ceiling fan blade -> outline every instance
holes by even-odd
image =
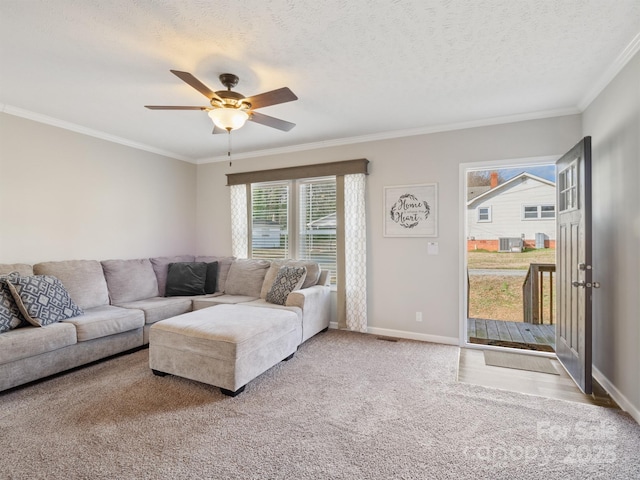
[[[161,106],[147,105],[144,107],[149,109],[156,110],[208,110],[209,108],[210,107],[190,106]]]
[[[214,125],[214,127],[212,133],[213,134],[218,134],[229,133],[227,130],[220,128],[219,127]]]
[[[298,98],[287,86],[279,89],[267,92],[250,97],[246,99],[251,104],[251,108],[254,109],[261,108],[273,105],[284,103],[291,101],[297,100]]]
[[[190,73],[174,70],[170,70],[173,74],[177,76],[186,83],[192,87],[197,90],[210,100],[214,98],[220,98],[216,94],[200,81]]]
[[[273,117],[256,112],[251,112],[249,120],[254,122],[284,131],[290,131],[296,124],[289,122]]]

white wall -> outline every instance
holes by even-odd
[[[188,253],[195,251],[196,166],[183,162],[7,114],[0,113],[0,263],[33,263],[46,260],[132,258]]]
[[[459,213],[465,206],[459,190],[459,163],[562,155],[582,136],[580,115],[555,118],[364,143],[234,161],[232,168],[223,162],[198,166],[198,253],[231,254],[230,233],[229,194],[225,174],[297,165],[363,158],[370,159],[367,196],[368,246],[368,324],[377,332],[430,340],[459,342],[459,244],[460,238]],[[383,186],[425,183],[439,183],[439,238],[388,238],[382,236],[383,206]],[[427,256],[428,241],[438,241],[440,253],[436,256]],[[417,311],[423,312],[424,321],[415,322]]]
[[[593,291],[594,351],[593,363],[597,370],[595,378],[611,391],[613,387],[617,392],[617,401],[640,422],[640,54],[636,54],[623,70],[591,104],[583,114],[583,134],[592,136],[593,174],[593,254],[594,280],[601,282],[601,288]]]

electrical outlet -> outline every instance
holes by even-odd
[[[423,320],[422,316],[422,312],[416,312],[416,321],[418,322],[422,322]]]

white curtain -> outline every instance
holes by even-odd
[[[249,237],[248,228],[247,203],[247,186],[243,184],[241,185],[232,185],[230,188],[232,249],[232,255],[239,258],[248,258],[248,241]]]
[[[361,174],[344,175],[344,201],[345,271],[344,290],[346,326],[350,331],[367,332],[367,283],[366,260],[366,219],[365,198],[366,174]]]

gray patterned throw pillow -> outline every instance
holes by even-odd
[[[284,266],[280,268],[272,286],[266,296],[266,301],[274,304],[285,305],[289,293],[300,288],[304,281],[306,274],[306,267],[302,266],[295,267],[293,266]]]
[[[7,282],[12,295],[20,311],[29,323],[35,326],[43,326],[80,315],[84,313],[72,300],[61,282],[55,276],[41,275],[23,277],[16,277]]]
[[[0,334],[29,324],[22,315],[13,297],[7,284],[8,280],[17,278],[19,276],[16,272],[6,275],[0,276]]]

